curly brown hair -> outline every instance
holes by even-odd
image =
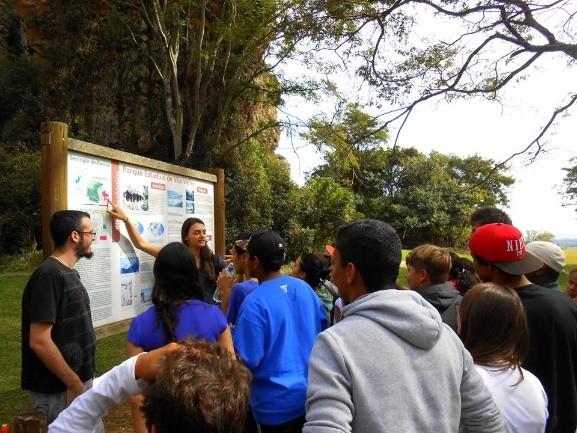
[[[248,408],[251,373],[240,361],[236,359],[225,349],[215,344],[202,341],[188,340],[181,343],[181,347],[165,357],[154,381],[144,393],[144,403],[142,407],[148,429],[154,425],[159,433],[240,433],[243,429]]]

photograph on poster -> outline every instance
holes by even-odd
[[[133,302],[133,285],[132,281],[128,281],[126,282],[122,282],[121,285],[121,307],[123,307],[132,306]]]
[[[137,256],[128,256],[124,255],[120,257],[120,270],[121,274],[135,273],[139,272],[140,267],[139,264],[139,260]]]
[[[186,213],[189,214],[194,214],[195,212],[195,203],[192,201],[188,201],[187,199],[186,204]]]
[[[148,199],[149,199],[148,189],[148,185],[138,185],[140,186],[131,185],[125,189],[122,193],[123,199],[123,203],[124,207],[128,210],[135,211],[148,211],[149,207]]]
[[[142,288],[140,292],[140,298],[141,304],[145,304],[151,302],[151,298],[152,288],[148,287],[144,288]]]
[[[144,231],[144,228],[141,222],[139,221],[135,221],[134,224],[135,227],[138,232],[138,233],[142,235]]]
[[[151,222],[148,226],[148,230],[147,230],[150,237],[154,238],[158,238],[162,236],[164,234],[165,230],[165,229],[164,225],[160,222]]]
[[[167,192],[168,207],[178,208],[182,208],[183,206],[183,194],[177,191],[168,189]]]

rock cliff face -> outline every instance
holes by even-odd
[[[24,27],[23,21],[15,9],[2,2],[0,5],[0,55],[10,55],[21,56],[30,54],[29,47],[29,43]]]

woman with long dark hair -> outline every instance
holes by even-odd
[[[203,299],[207,302],[212,302],[212,298],[216,287],[216,281],[219,273],[224,267],[223,260],[212,252],[207,244],[206,230],[204,222],[197,218],[192,217],[185,220],[181,227],[181,238],[183,243],[189,248],[193,255],[196,266],[198,270],[199,283],[203,291]],[[131,241],[135,247],[153,256],[157,256],[161,248],[160,246],[147,242],[138,231],[134,224],[131,223],[126,213],[118,206],[110,202],[109,203],[110,208],[107,213],[112,217],[123,221]]]
[[[507,433],[544,433],[548,415],[547,406],[547,397],[541,384],[535,376],[521,366],[529,348],[529,341],[527,321],[523,305],[515,290],[492,283],[482,283],[475,286],[466,293],[461,302],[459,310],[459,320],[458,331],[464,345],[472,355],[476,369],[483,379],[501,413]]]
[[[169,343],[190,337],[217,343],[234,354],[231,332],[224,316],[217,306],[203,302],[203,292],[199,284],[199,273],[191,250],[181,243],[174,242],[166,245],[158,252],[153,269],[155,280],[152,292],[153,306],[133,319],[128,332],[127,354],[133,356],[144,351],[150,351]],[[139,433],[146,431],[140,409],[141,397],[133,398],[133,418],[135,431]]]

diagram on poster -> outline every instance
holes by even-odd
[[[107,204],[110,200],[123,208],[136,230],[147,243],[161,247],[170,242],[181,242],[181,227],[186,218],[195,217],[205,221],[209,246],[214,250],[214,185],[209,182],[149,168],[75,152],[68,152],[68,208],[86,211],[90,214],[96,235],[92,248],[94,252],[92,259],[79,261],[76,267],[89,293],[94,325],[98,326],[131,318],[150,306],[154,282],[153,271],[154,257],[137,249],[131,242],[123,222],[113,222],[107,214]]]

